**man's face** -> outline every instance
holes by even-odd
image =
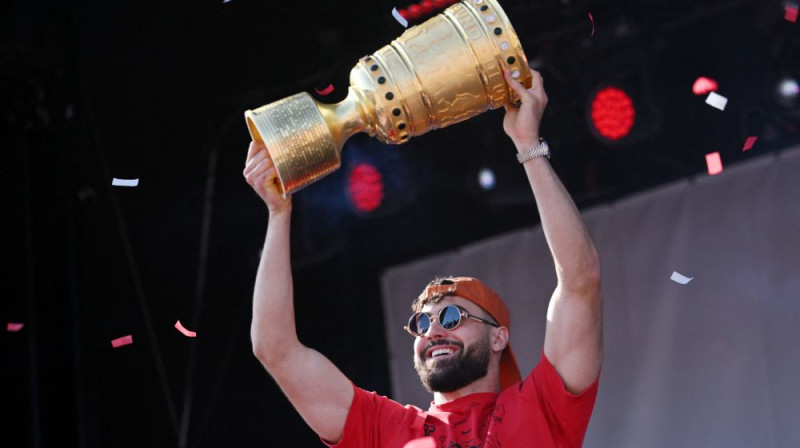
[[[462,388],[483,377],[487,374],[491,357],[490,336],[490,327],[471,319],[463,318],[459,326],[451,331],[444,330],[439,323],[435,317],[426,335],[416,337],[414,347],[414,360],[415,368],[424,386],[431,392],[452,392]],[[460,306],[470,313],[482,317],[489,318],[478,306],[461,297],[446,297],[435,304],[428,304],[422,310],[436,317],[440,309],[450,304]]]

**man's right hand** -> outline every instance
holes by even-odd
[[[259,142],[251,141],[249,147],[243,174],[249,184],[267,205],[270,213],[271,214],[291,209],[291,197],[284,199],[281,194],[280,183],[275,167],[265,145]]]

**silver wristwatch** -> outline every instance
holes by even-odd
[[[517,154],[517,158],[519,163],[523,163],[533,158],[545,156],[544,157],[550,158],[550,152],[549,147],[546,141],[542,138],[540,138],[540,143],[532,148],[528,149]]]

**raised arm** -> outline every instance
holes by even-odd
[[[294,314],[292,276],[290,262],[290,224],[292,207],[291,200],[282,198],[277,187],[277,174],[264,146],[251,142],[243,175],[269,208],[269,219],[265,245],[255,282],[251,334],[254,354],[276,381],[282,390],[309,426],[322,438],[330,442],[338,442],[341,438],[353,395],[353,385],[334,364],[320,353],[301,344],[297,337]]]
[[[527,161],[523,164],[537,204],[543,230],[555,264],[558,282],[548,307],[544,349],[545,354],[556,369],[570,392],[577,393],[590,386],[599,373],[602,359],[602,305],[600,281],[601,271],[598,254],[575,204],[545,157],[537,157]],[[520,153],[539,144],[539,124],[547,102],[541,75],[534,70],[532,88],[526,89],[506,73],[506,79],[522,100],[520,108],[506,107],[504,128]]]

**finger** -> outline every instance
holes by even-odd
[[[260,191],[264,191],[274,185],[277,185],[279,181],[277,176],[277,172],[273,166],[256,177],[255,178],[255,185]]]
[[[522,103],[529,103],[531,98],[530,93],[521,83],[512,77],[507,69],[504,69],[504,75],[506,80],[508,84],[514,91],[519,97]]]
[[[259,162],[252,167],[251,172],[257,174],[262,173],[273,167],[272,161],[269,158],[265,158]]]
[[[503,72],[505,78],[508,84],[518,93],[525,90],[525,88],[519,81],[512,77],[508,69],[504,69]]]
[[[265,186],[274,183],[274,179],[277,173],[272,165],[270,168],[251,171],[246,177],[248,184],[260,191],[263,191]]]
[[[263,160],[267,158],[267,151],[261,150],[259,151],[252,157],[247,161],[247,165],[245,165],[246,168],[249,167],[251,168],[259,164]]]
[[[268,159],[267,151],[261,150],[252,157],[247,161],[244,171],[245,174],[252,171],[255,166],[266,158]]]
[[[252,141],[248,149],[248,154],[246,160],[247,162],[253,157],[260,152],[268,152],[266,146],[263,142]]]
[[[260,146],[263,146],[263,143],[258,142],[254,141],[251,141],[248,148],[248,152],[245,160],[249,160],[255,153],[257,153],[260,148]]]
[[[543,78],[540,72],[533,70],[532,71],[532,80],[531,89],[529,90],[543,89]]]

